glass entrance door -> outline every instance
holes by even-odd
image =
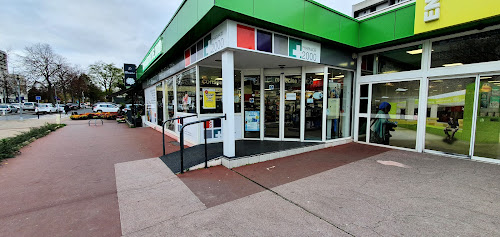
[[[281,76],[265,76],[264,91],[264,138],[280,138],[280,118],[281,86]]]
[[[284,106],[283,110],[284,116],[284,124],[283,122],[284,130],[284,139],[300,139],[301,109],[301,83],[302,85],[301,75],[291,75],[289,76],[284,76]]]

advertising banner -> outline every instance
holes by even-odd
[[[202,91],[203,91],[203,109],[216,109],[216,93],[215,89],[204,88]]]
[[[134,64],[124,64],[124,83],[127,89],[128,88],[136,83],[136,65]]]
[[[245,111],[245,131],[251,132],[252,131],[260,131],[260,111]]]

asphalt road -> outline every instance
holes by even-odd
[[[5,115],[1,114],[0,115],[0,121],[13,120],[19,120],[20,118],[20,113],[9,113]],[[34,119],[38,118],[38,116],[34,111],[24,111],[23,109],[23,113],[22,115],[23,119]],[[70,112],[76,112],[79,114],[92,112],[92,110],[91,108],[87,108],[85,109],[73,110]],[[46,114],[40,114],[39,116],[41,117],[46,116]]]

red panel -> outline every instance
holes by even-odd
[[[237,24],[237,47],[255,50],[255,30],[254,28],[241,25]]]
[[[187,49],[185,52],[185,65],[186,67],[190,65],[191,64],[190,62],[191,52],[190,54],[190,49]]]

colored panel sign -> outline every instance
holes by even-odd
[[[288,56],[288,37],[276,34],[274,34],[274,53],[277,54],[281,55]]]
[[[500,15],[498,0],[483,0],[479,1],[463,0],[446,1],[442,0],[417,0],[416,5],[415,24],[414,33],[417,34],[444,28],[491,17]]]
[[[257,50],[267,52],[272,53],[272,33],[259,30],[257,32]]]
[[[238,23],[237,28],[237,47],[255,50],[255,29],[251,27],[240,25]]]
[[[36,96],[35,100],[41,100],[41,96]]]
[[[190,49],[187,49],[184,54],[185,61],[185,65],[186,67],[190,65],[191,63],[191,56]]]
[[[297,39],[291,38],[289,38],[289,56],[291,57],[300,58],[301,53],[302,49],[302,41]]]
[[[159,38],[155,43],[153,47],[150,50],[147,55],[144,59],[141,64],[143,67],[143,71],[145,71],[149,66],[157,57],[161,55],[162,51],[162,44],[163,46],[162,38]]]
[[[216,109],[216,93],[215,89],[209,89],[205,88],[204,90],[203,88],[203,109]]]
[[[320,59],[321,45],[318,43],[312,42],[310,41],[297,39],[293,38],[289,38],[289,56],[292,57],[315,62],[320,63]]]
[[[252,131],[260,131],[260,111],[245,111],[245,131],[251,132]]]

